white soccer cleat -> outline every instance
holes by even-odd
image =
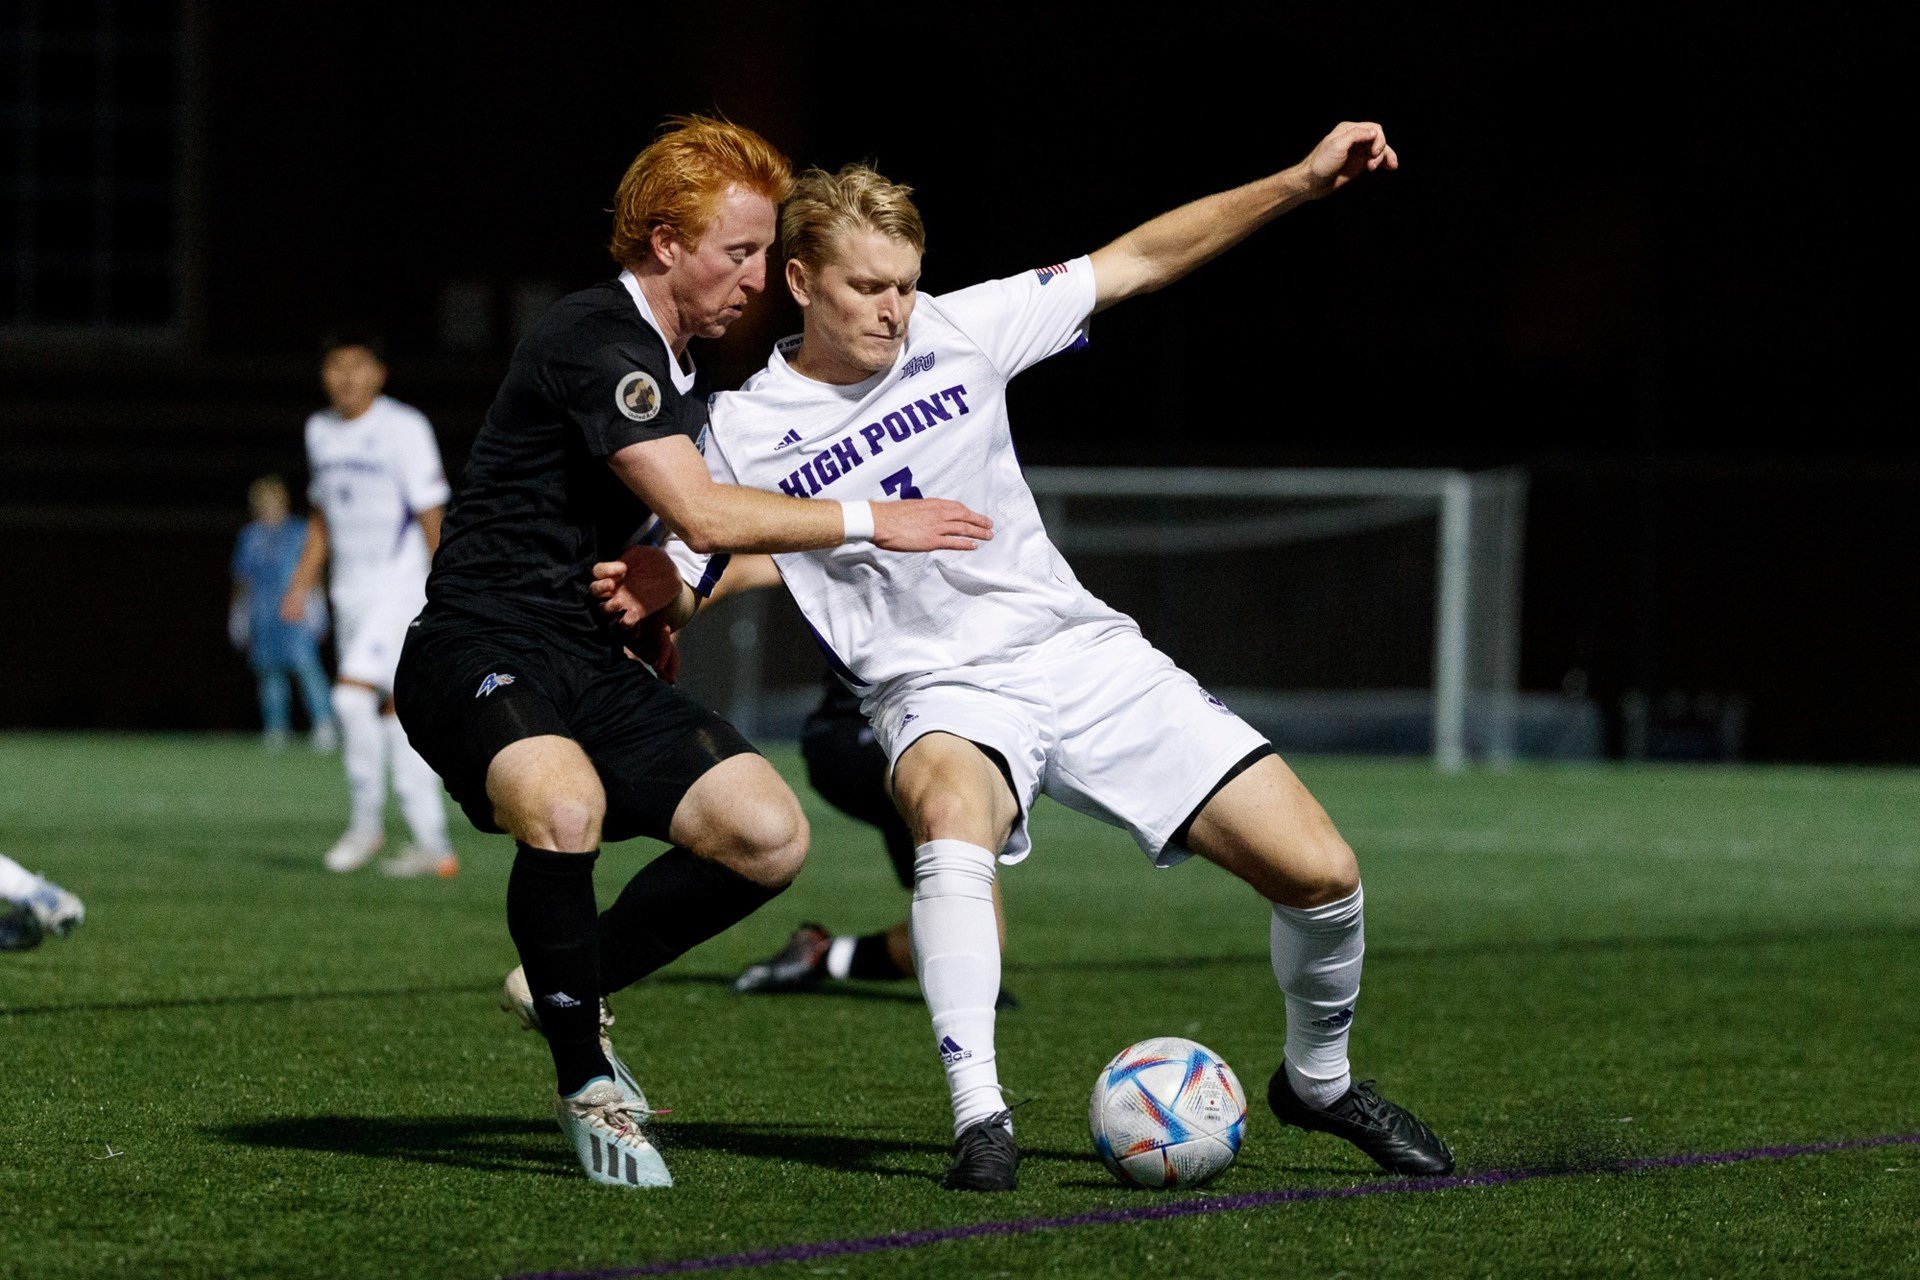
[[[560,1128],[573,1145],[588,1177],[598,1184],[628,1187],[671,1187],[672,1177],[659,1153],[648,1140],[638,1123],[649,1113],[644,1104],[633,1101],[611,1080],[599,1077],[571,1098],[559,1097],[555,1110]]]
[[[380,865],[381,872],[389,877],[410,878],[429,876],[445,879],[457,875],[459,868],[458,858],[449,850],[437,851],[427,850],[407,843],[396,857],[382,861]]]
[[[648,1104],[645,1096],[630,1070],[615,1050],[608,1030],[616,1020],[605,998],[600,1001],[600,1048],[614,1072],[615,1083],[626,1092],[629,1100],[644,1109]],[[501,1010],[514,1014],[520,1022],[523,1030],[540,1031],[539,1017],[522,967],[516,967],[507,975],[503,984]]]
[[[36,877],[36,884],[20,901],[32,914],[46,933],[64,937],[83,923],[85,915],[84,905],[78,896],[42,877]]]
[[[384,836],[380,834],[362,835],[348,831],[326,852],[323,862],[329,872],[346,873],[357,870],[364,866],[384,844]]]

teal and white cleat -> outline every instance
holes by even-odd
[[[599,1184],[634,1188],[671,1187],[672,1178],[660,1154],[648,1140],[639,1123],[650,1112],[626,1096],[621,1086],[606,1078],[598,1078],[574,1096],[558,1098],[556,1113],[560,1128],[572,1144],[589,1179]]]
[[[38,921],[45,933],[60,937],[68,935],[84,921],[85,908],[78,896],[42,877],[36,877],[36,884],[19,900]]]
[[[628,1099],[644,1109],[648,1106],[646,1098],[630,1070],[615,1050],[608,1030],[616,1020],[604,998],[600,1002],[600,1047],[614,1073],[615,1083],[627,1093]],[[522,968],[518,966],[507,975],[503,984],[501,1010],[516,1015],[523,1030],[536,1031],[540,1029],[538,1014]]]

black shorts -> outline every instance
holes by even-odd
[[[907,889],[913,886],[914,841],[886,788],[888,760],[855,702],[849,708],[830,699],[808,716],[802,731],[801,750],[812,788],[841,812],[880,830],[899,883]]]
[[[755,750],[732,726],[610,647],[602,653],[526,629],[430,608],[409,629],[395,681],[395,707],[412,745],[435,770],[477,829],[498,833],[486,787],[487,770],[496,753],[512,743],[531,736],[558,735],[577,741],[595,765],[607,797],[602,839],[609,842],[645,835],[666,841],[674,812],[693,783],[723,759]]]

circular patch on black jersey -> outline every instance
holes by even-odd
[[[622,378],[616,389],[616,405],[624,416],[635,422],[647,422],[657,416],[662,406],[662,399],[659,386],[651,374],[643,370],[636,370]]]

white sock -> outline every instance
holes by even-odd
[[[858,937],[849,935],[832,937],[826,957],[826,969],[829,977],[838,980],[847,980],[851,970],[853,956],[858,943]]]
[[[379,697],[372,689],[356,685],[335,685],[331,698],[341,734],[343,761],[350,790],[350,833],[364,838],[377,839],[383,831],[386,788],[383,736],[379,717]]]
[[[4,855],[0,855],[0,898],[16,902],[24,900],[37,890],[41,882],[39,877]]]
[[[931,840],[916,849],[914,894],[911,909],[911,938],[918,976],[931,1017],[935,1042],[944,1063],[953,1104],[956,1134],[1006,1108],[997,1079],[994,1042],[995,1006],[1000,984],[1001,960],[992,892],[996,864],[992,851],[962,840]]]
[[[397,715],[381,716],[391,768],[393,788],[417,846],[428,851],[438,853],[451,851],[441,781],[432,768],[411,745]]]
[[[1273,907],[1270,940],[1272,967],[1285,999],[1287,1014],[1285,1052],[1287,1077],[1296,1094],[1313,1107],[1326,1108],[1345,1094],[1352,1082],[1346,1048],[1359,990],[1364,950],[1363,889],[1358,887],[1351,895],[1332,903],[1310,908]]]

